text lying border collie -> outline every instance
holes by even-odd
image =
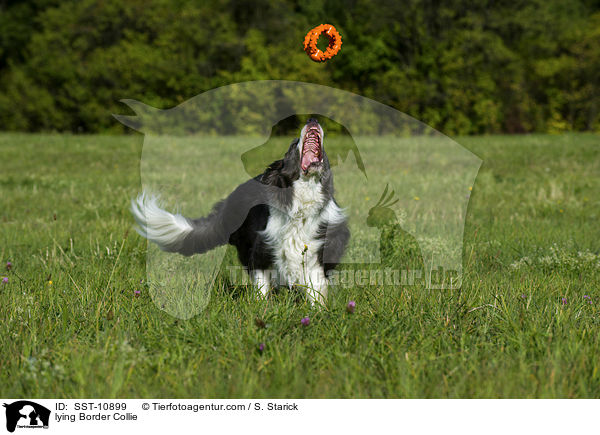
[[[306,289],[310,302],[323,303],[327,295],[328,273],[339,263],[350,236],[345,215],[334,199],[333,175],[323,146],[324,132],[317,120],[311,117],[301,131],[300,138],[295,138],[282,160],[275,161],[261,174],[237,187],[228,197],[215,205],[208,216],[194,219],[170,213],[160,208],[156,196],[143,192],[132,204],[132,212],[138,224],[138,232],[165,251],[186,255],[199,254],[228,243],[236,247],[240,261],[247,269],[256,286],[265,297],[276,284]]]

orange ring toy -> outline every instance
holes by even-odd
[[[304,50],[313,61],[318,62],[323,62],[330,59],[338,53],[342,44],[342,40],[340,35],[335,28],[335,27],[329,24],[322,24],[310,30],[305,37],[304,42]],[[323,53],[317,46],[317,42],[322,33],[330,40],[327,48]]]

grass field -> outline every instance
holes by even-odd
[[[463,287],[459,290],[426,290],[416,285],[392,289],[376,286],[341,288],[332,298],[327,309],[319,311],[286,292],[264,302],[248,291],[216,290],[203,312],[189,320],[179,320],[159,310],[151,300],[145,280],[146,242],[134,232],[127,202],[140,190],[139,168],[143,137],[0,134],[0,276],[9,279],[0,285],[0,397],[259,397],[306,397],[310,398],[393,397],[407,398],[600,397],[600,225],[600,137],[593,134],[469,137],[458,141],[484,160],[472,192],[465,231]],[[345,312],[347,301],[356,300],[355,314]],[[304,316],[310,316],[310,326],[299,323]]]

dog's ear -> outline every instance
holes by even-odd
[[[299,170],[296,178],[294,178],[294,173],[296,169],[298,169],[300,160],[297,145],[300,139],[296,138],[292,142],[287,151],[283,159],[275,161],[269,165],[263,177],[263,181],[267,184],[281,186],[286,184],[285,181],[292,181],[299,177]],[[283,182],[276,180],[280,178],[284,178]]]
[[[300,171],[299,167],[300,163],[299,153],[297,146],[299,139],[295,139],[290,146],[283,159],[273,162],[266,170],[262,178],[262,182],[267,185],[271,196],[277,203],[283,206],[290,205],[293,191],[289,189],[293,182],[298,179],[300,175]]]
[[[279,176],[284,164],[283,160],[277,160],[269,165],[262,177],[262,181],[264,184],[276,186],[278,185],[278,180]]]
[[[284,160],[296,158],[298,161],[299,159],[299,155],[300,153],[298,149],[299,138],[295,138],[291,143],[284,157]]]
[[[280,172],[281,176],[285,178],[290,181],[294,181],[298,179],[300,174],[300,153],[298,147],[299,139],[297,138],[292,141],[285,155],[283,161],[283,167]]]

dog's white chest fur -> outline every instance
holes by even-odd
[[[323,269],[318,260],[318,252],[324,241],[317,239],[320,225],[326,222],[328,207],[324,207],[326,199],[322,192],[322,186],[314,178],[300,179],[294,182],[293,198],[291,206],[286,210],[281,210],[271,206],[269,221],[264,232],[267,242],[273,250],[280,284],[291,286],[295,284],[307,287],[309,292],[313,290],[319,292],[327,285]]]

